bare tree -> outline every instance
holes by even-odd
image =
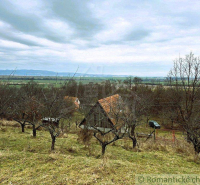
[[[134,84],[137,85],[141,83],[142,81],[143,80],[139,77],[134,77],[133,80]]]
[[[137,88],[137,84],[138,86],[142,81],[143,80],[139,77],[134,77],[134,78],[131,76],[127,77],[124,81],[124,85],[125,84],[130,88],[128,89],[132,89],[133,83]]]
[[[141,118],[140,114],[137,114],[139,110],[138,104],[140,100],[140,98],[135,94],[137,93],[130,93],[123,96],[125,104],[123,111],[123,115],[122,118],[125,125],[127,126],[128,130],[128,137],[132,140],[133,144],[133,148],[136,147],[137,141],[135,133],[135,129],[139,124],[140,118]]]
[[[179,99],[177,95],[175,100],[174,94],[175,95],[173,91],[170,89],[165,89],[163,93],[162,102],[159,104],[162,104],[158,107],[160,110],[160,115],[161,115],[163,119],[162,122],[163,126],[164,126],[171,129],[177,128],[179,126],[180,128],[180,125],[177,124],[179,119],[179,114],[177,114],[177,108],[176,106],[180,99]],[[174,100],[172,102],[172,98],[173,96]]]
[[[20,124],[22,131],[23,132],[25,132],[25,126],[28,125],[29,125],[28,120],[29,120],[28,115],[27,115],[25,110],[26,106],[26,103],[22,97],[23,96],[19,96],[20,92],[21,92],[20,89],[16,89],[14,93],[14,96],[12,98],[12,103],[11,103],[9,108],[8,110],[8,114],[10,118],[14,120],[18,123]]]
[[[127,85],[129,89],[131,89],[133,84],[134,84],[134,81],[132,76],[127,77],[124,81],[124,85],[125,83]]]
[[[199,57],[195,57],[193,53],[189,53],[191,54],[185,56],[185,58],[180,57],[174,61],[174,66],[170,72],[169,71],[168,79],[171,86],[171,91],[173,92],[173,96],[171,96],[171,101],[176,103],[174,106],[176,107],[176,111],[179,117],[179,122],[182,127],[187,133],[187,137],[189,141],[193,144],[195,152],[199,153],[200,151],[200,121],[199,116],[200,112],[200,108],[199,104],[200,100],[199,96],[200,92],[200,59]]]
[[[106,146],[120,139],[122,139],[127,132],[127,128],[123,119],[122,118],[122,113],[124,108],[124,104],[120,96],[114,95],[113,98],[111,96],[111,101],[109,100],[110,98],[109,97],[99,101],[101,104],[101,105],[107,114],[108,116],[108,120],[110,123],[110,127],[109,129],[105,129],[106,126],[105,121],[104,119],[103,121],[103,116],[99,116],[98,121],[101,123],[98,123],[94,126],[93,127],[97,132],[94,132],[94,136],[100,143],[102,147],[102,155],[104,155],[105,154]],[[98,137],[99,134],[102,137]],[[107,136],[110,135],[110,137]],[[102,127],[97,127],[100,126]],[[104,126],[103,124],[104,122]]]
[[[75,105],[70,101],[66,101],[69,99],[64,99],[65,95],[65,91],[62,89],[54,87],[47,87],[49,88],[44,88],[41,93],[40,99],[40,103],[42,104],[40,111],[41,114],[44,121],[40,124],[47,130],[48,130],[51,136],[52,141],[51,150],[54,150],[55,148],[56,137],[59,136],[60,132],[59,123],[60,119],[65,119],[65,118],[70,116],[75,109]]]
[[[37,121],[41,119],[41,116],[39,110],[41,105],[38,98],[40,94],[41,88],[36,82],[32,81],[30,81],[25,85],[18,89],[15,89],[13,98],[12,99],[12,104],[10,105],[9,112],[10,116],[21,125],[22,129],[22,132],[24,132],[24,129],[26,125],[32,125],[33,135],[33,137],[36,137],[36,130],[38,130],[40,126]]]
[[[106,146],[118,140],[119,139],[123,138],[126,132],[125,131],[126,128],[124,126],[122,120],[120,116],[123,105],[120,102],[120,96],[118,94],[102,99],[98,100],[97,102],[91,109],[80,124],[80,128],[87,129],[94,132],[93,133],[94,137],[98,140],[101,145],[102,149],[102,155],[104,155],[106,150]]]
[[[11,103],[13,100],[16,89],[16,88],[8,86],[10,85],[5,83],[4,84],[0,83],[0,118],[4,118],[9,117],[8,112],[10,108],[12,103]]]
[[[125,133],[121,133],[120,131],[113,128],[112,131],[112,132],[114,136],[113,138],[109,139],[110,138],[106,136],[108,136],[108,133],[104,133],[101,131],[97,129],[97,132],[94,132],[94,136],[100,143],[102,147],[102,155],[104,155],[106,150],[106,146],[122,138],[123,138]],[[99,132],[99,136],[98,134]]]

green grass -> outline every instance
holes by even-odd
[[[165,143],[155,143],[150,139],[147,143],[142,143],[139,149],[130,149],[131,143],[129,139],[120,140],[111,145],[107,146],[105,157],[100,157],[101,152],[101,148],[98,142],[93,138],[89,149],[79,142],[77,134],[68,133],[66,138],[57,138],[54,152],[50,152],[51,141],[49,133],[45,131],[37,131],[37,138],[32,138],[32,131],[26,128],[25,133],[21,133],[20,128],[1,126],[0,129],[0,184],[56,184],[134,184],[135,178],[135,174],[200,174],[200,165],[191,153],[192,147],[188,145],[184,145],[185,149],[181,148],[182,145],[177,143],[176,146],[168,145]]]

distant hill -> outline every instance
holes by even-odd
[[[0,75],[4,75],[21,76],[61,76],[65,77],[65,76],[67,77],[75,75],[73,74],[75,73],[67,72],[61,72],[59,73],[51,71],[39,70],[14,70],[16,71],[12,70],[0,70]],[[75,77],[125,77],[128,75],[119,75],[121,76],[115,75],[110,75],[94,74],[87,74],[81,73],[77,73],[76,72]]]
[[[55,76],[62,77],[70,77],[74,76],[74,73],[70,72],[58,72],[42,70],[29,70],[23,69],[25,70],[20,69],[18,70],[0,70],[0,76],[10,76],[8,75],[15,76],[21,76],[26,77],[24,76],[32,77],[36,76],[39,77],[41,76],[44,77],[52,76],[57,77]],[[105,78],[124,77],[128,77],[131,75],[119,75],[101,74],[93,74],[81,73],[77,73],[76,72],[75,77],[101,77]],[[142,77],[140,78],[144,79],[148,78],[149,80],[152,79],[157,79],[164,80],[167,78],[165,77],[158,77],[154,76],[156,77]],[[132,75],[133,77],[135,76],[133,75]]]

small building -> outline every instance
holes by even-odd
[[[76,97],[66,96],[63,98],[67,101],[71,101],[70,102],[74,103],[75,107],[75,109],[79,109],[80,107],[80,102],[78,98]]]
[[[86,128],[90,130],[99,130],[102,132],[108,132],[114,129],[121,130],[119,129],[124,130],[122,124],[121,125],[120,115],[122,112],[123,106],[123,102],[120,95],[119,94],[115,94],[106,98],[98,100],[95,105],[94,105],[86,116],[79,125],[79,127],[83,129]]]

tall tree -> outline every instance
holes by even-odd
[[[174,65],[171,71],[169,72],[168,79],[171,86],[171,90],[173,94],[173,96],[171,96],[171,102],[176,102],[175,107],[176,107],[176,111],[179,116],[179,122],[182,127],[187,133],[187,135],[188,141],[192,142],[195,152],[198,153],[200,152],[200,118],[199,120],[200,110],[199,104],[200,98],[199,96],[200,92],[200,59],[199,57],[195,57],[193,53],[189,53],[191,54],[185,56],[184,58],[180,57],[174,61]]]

